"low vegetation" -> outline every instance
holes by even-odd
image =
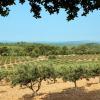
[[[23,44],[19,44],[21,45],[16,44],[18,47],[19,45],[19,51],[16,51],[17,48],[13,46],[5,46],[7,47],[2,46],[0,49],[1,50],[0,53],[0,81],[5,80],[3,81],[9,82],[11,86],[15,87],[16,85],[20,85],[20,87],[26,87],[32,90],[33,93],[32,96],[38,95],[37,94],[41,87],[42,82],[45,81],[48,83],[49,83],[49,81],[53,83],[56,83],[58,78],[60,78],[65,82],[70,81],[68,82],[73,82],[75,85],[76,90],[78,86],[77,83],[77,81],[84,78],[88,80],[90,79],[88,78],[93,78],[98,77],[99,83],[100,81],[100,60],[99,49],[95,48],[96,49],[93,49],[96,45],[91,46],[90,44],[84,45],[87,46],[83,48],[83,46],[71,47],[67,48],[65,47],[49,46],[45,45],[41,45],[39,44],[35,46]],[[39,55],[39,57],[38,57],[35,55],[34,57],[32,53],[33,52]],[[22,51],[24,50],[25,56],[24,54],[20,52],[24,52]],[[9,66],[11,66],[10,70],[9,67]],[[91,50],[89,49],[92,48]],[[2,67],[5,66],[7,67]],[[42,56],[42,60],[41,58]]]

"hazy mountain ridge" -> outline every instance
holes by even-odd
[[[86,44],[95,44],[100,45],[100,42],[98,41],[94,42],[96,41],[68,41],[66,42],[48,42],[43,44],[47,44],[51,45],[64,46],[68,46],[66,45],[70,46],[68,45],[73,46],[74,46]]]
[[[36,44],[34,45],[43,44],[55,46],[72,46],[85,45],[100,45],[100,41],[73,41],[59,42],[43,42],[45,41],[38,42],[40,41],[34,42],[27,42],[21,41],[19,42],[0,42],[0,45],[3,45],[1,44],[6,45],[17,45],[15,44],[20,45],[31,45]]]

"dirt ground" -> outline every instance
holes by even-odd
[[[13,88],[12,89],[10,85],[0,85],[0,100],[100,100],[100,83],[98,83],[99,80],[97,76],[95,79],[92,79],[91,77],[90,81],[86,81],[85,79],[77,81],[77,84],[78,88],[76,89],[74,88],[74,84],[71,82],[64,82],[60,79],[58,79],[57,83],[53,84],[49,84],[46,82],[42,82],[42,85],[40,91],[39,91],[37,96],[35,97],[33,97],[31,96],[32,92],[31,90],[27,88],[23,88],[23,89],[18,86],[17,86]]]

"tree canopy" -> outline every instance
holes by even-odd
[[[48,13],[49,11],[49,14],[52,14],[57,13],[58,14],[61,9],[64,9],[67,15],[67,20],[70,21],[68,20],[72,20],[77,17],[78,17],[78,13],[80,10],[81,8],[82,10],[82,16],[86,16],[86,15],[90,13],[88,12],[93,12],[95,10],[100,10],[100,0],[23,0],[19,0],[19,3],[23,4],[27,1],[29,2],[29,4],[31,7],[30,11],[35,14],[32,16],[36,18],[41,18],[41,13],[43,6]],[[16,1],[14,0],[0,0],[0,15],[2,16],[6,16],[8,15],[10,10],[9,7],[16,4]]]

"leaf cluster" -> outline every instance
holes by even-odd
[[[46,11],[50,13],[49,14],[59,13],[61,9],[64,9],[67,15],[67,20],[70,21],[68,20],[72,20],[76,17],[78,17],[78,13],[80,10],[81,9],[83,10],[82,15],[82,16],[86,16],[89,12],[93,12],[95,10],[99,10],[100,8],[100,1],[98,0],[26,0],[29,2],[30,8],[31,6],[30,12],[34,13],[33,17],[37,18],[41,18],[41,11],[44,7]],[[8,15],[10,10],[9,11],[9,6],[13,5],[15,4],[15,0],[0,0],[0,15],[2,16],[6,16]],[[19,0],[19,3],[23,4],[26,1],[24,0]]]

